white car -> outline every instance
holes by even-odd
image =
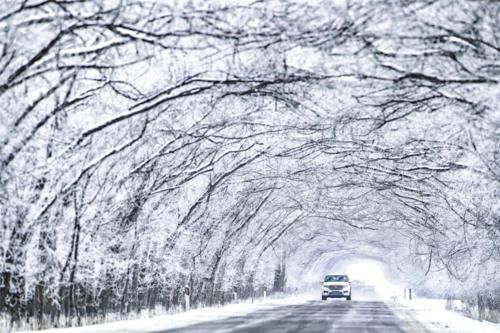
[[[329,298],[345,298],[349,301],[351,300],[352,290],[352,285],[349,279],[348,275],[339,275],[336,274],[332,275],[326,275],[322,284],[322,300],[326,300]]]

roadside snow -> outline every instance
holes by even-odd
[[[269,309],[285,305],[302,304],[311,299],[311,295],[299,295],[280,299],[274,298],[269,298],[265,301],[260,298],[253,303],[240,303],[232,304],[220,307],[215,307],[196,309],[180,313],[133,320],[126,320],[103,324],[84,326],[80,327],[64,328],[35,331],[19,331],[17,332],[42,333],[114,333],[118,332],[133,333],[144,333],[183,327],[207,321],[219,320],[234,316],[243,316],[255,311],[263,309]]]
[[[411,312],[415,319],[424,325],[432,332],[441,333],[500,333],[500,324],[497,324],[485,321],[482,322],[468,318],[454,312],[446,310],[446,300],[442,299],[415,299],[411,301],[398,301],[412,311]]]
[[[203,308],[175,314],[160,315],[155,317],[121,321],[103,324],[78,327],[53,329],[38,331],[21,331],[32,333],[115,333],[119,332],[132,333],[145,333],[184,327],[208,321],[216,321],[235,316],[245,316],[255,311],[275,308],[285,305],[303,304],[312,299],[316,299],[316,295],[302,294],[302,295],[277,299],[278,298],[269,298],[265,301],[257,298],[254,303],[243,302],[220,307]],[[415,299],[411,301],[385,301],[394,313],[404,322],[417,322],[433,333],[500,333],[500,325],[485,321],[481,322],[463,316],[459,314],[445,309],[446,300],[436,299]]]

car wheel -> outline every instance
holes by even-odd
[[[323,296],[322,295],[322,299],[323,301],[327,300],[327,297]]]
[[[351,301],[351,293],[350,295],[346,297],[347,302],[348,301]]]

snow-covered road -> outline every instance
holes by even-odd
[[[200,323],[177,329],[157,331],[164,333],[187,333],[216,332],[220,333],[231,332],[267,332],[271,333],[286,332],[337,332],[348,333],[381,332],[387,333],[396,332],[404,332],[419,333],[430,332],[413,317],[409,311],[405,319],[396,314],[384,302],[378,301],[320,301],[311,300],[304,304],[288,305],[267,309],[262,309],[246,315],[230,317],[225,319]]]

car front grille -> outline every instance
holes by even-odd
[[[332,290],[342,290],[343,288],[343,286],[341,285],[332,285],[334,286],[329,286],[329,289]]]

